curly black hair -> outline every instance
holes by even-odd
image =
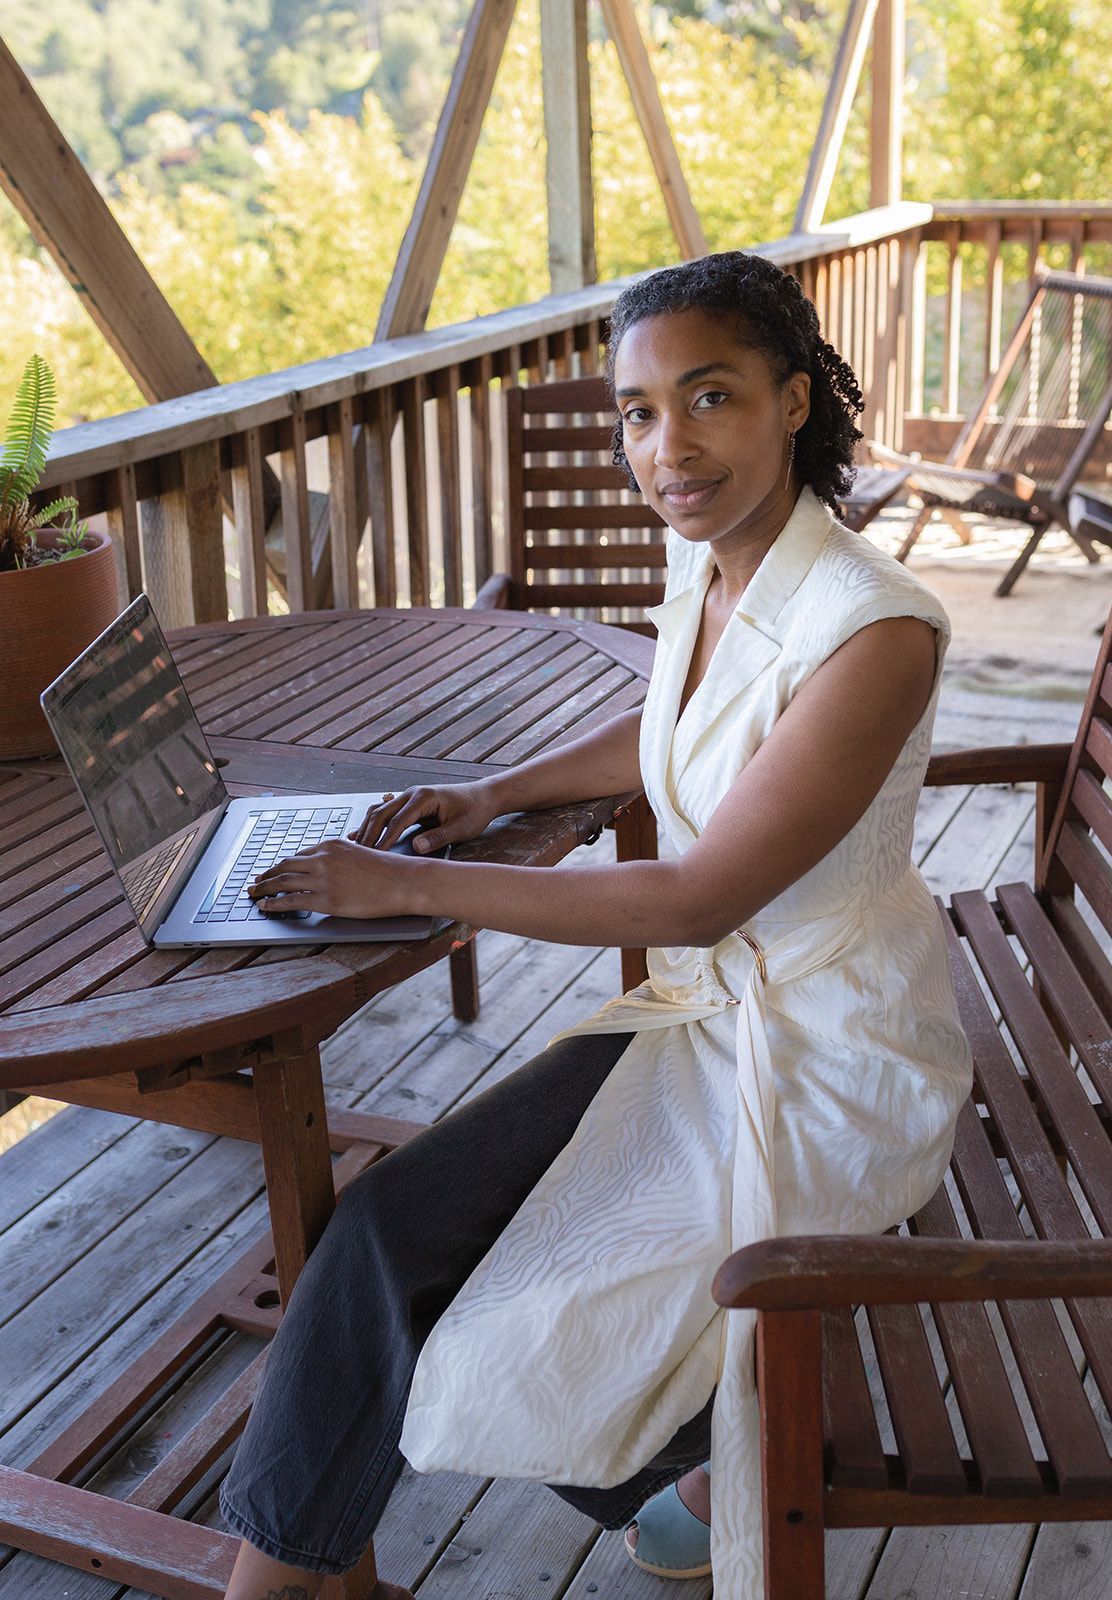
[[[615,355],[627,329],[647,317],[696,309],[732,320],[741,342],[765,356],[778,382],[786,383],[794,372],[807,372],[811,377],[810,415],[796,435],[794,471],[828,505],[836,507],[851,485],[854,448],[863,435],[854,424],[865,403],[852,368],[822,336],[816,311],[795,277],[758,254],[731,250],[659,270],[627,286],[614,304],[609,323],[606,375],[613,396]],[[620,414],[614,427],[614,463],[624,468],[634,489],[639,489],[625,455]]]

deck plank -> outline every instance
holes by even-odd
[[[68,1108],[64,1115],[57,1115],[30,1132],[2,1154],[3,1165],[0,1169],[0,1234],[25,1216],[125,1135],[136,1120],[119,1114],[86,1108]]]
[[[459,1530],[417,1589],[418,1600],[487,1600],[503,1591],[506,1574],[511,1574],[513,1600],[548,1600],[562,1593],[596,1539],[598,1526],[540,1484],[513,1480],[496,1480],[466,1515]]]
[[[65,1182],[7,1231],[4,1241],[5,1272],[0,1282],[0,1326],[28,1306],[33,1299],[101,1243],[115,1228],[150,1204],[173,1174],[213,1142],[208,1136],[163,1125],[138,1123],[101,1155],[93,1171],[85,1170]]]

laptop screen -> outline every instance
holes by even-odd
[[[42,705],[63,754],[111,858],[130,894],[128,867],[221,805],[228,796],[148,598],[141,594],[42,695]]]

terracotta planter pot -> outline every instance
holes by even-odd
[[[96,545],[80,557],[19,570],[0,572],[0,760],[56,753],[54,740],[39,704],[39,693],[117,616],[119,609],[115,560],[110,538],[101,532],[89,534]],[[50,548],[55,534],[45,529],[39,535],[40,546]]]

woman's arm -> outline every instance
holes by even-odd
[[[500,803],[499,813],[545,809],[554,805],[626,793],[640,789],[642,783],[639,758],[640,707],[618,715],[600,727],[548,753],[544,753],[487,780]]]
[[[416,786],[372,807],[351,836],[361,844],[388,850],[409,826],[418,821],[432,822],[415,846],[425,852],[478,836],[495,817],[514,811],[540,810],[560,804],[636,791],[641,785],[638,748],[641,713],[639,708],[625,712],[570,743],[516,766],[482,779],[438,786]]]
[[[858,821],[876,795],[930,698],[935,672],[935,636],[931,626],[912,617],[882,620],[859,631],[818,669],[792,702],[760,749],[730,788],[695,845],[679,860],[610,864],[561,870],[412,859],[336,842],[278,865],[260,881],[266,908],[328,910],[343,915],[430,914],[555,942],[625,946],[712,946],[755,914],[826,855]],[[577,797],[595,797],[592,790],[581,787]]]

